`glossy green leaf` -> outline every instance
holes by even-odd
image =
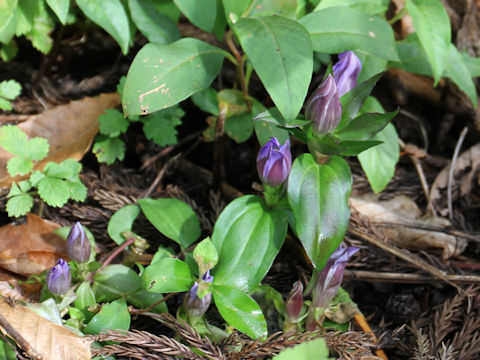
[[[224,51],[207,43],[191,38],[184,38],[168,45],[150,44],[145,45],[138,53],[133,61],[128,73],[122,101],[125,115],[132,115],[148,114],[174,105],[198,91],[208,87],[217,75],[220,70],[223,61]]]
[[[360,83],[379,73],[383,73],[386,70],[388,61],[386,59],[361,53],[356,54],[359,58],[362,65],[362,69],[358,77],[358,83]],[[397,47],[398,50],[398,44]]]
[[[343,127],[340,131],[336,131],[334,135],[338,136],[341,140],[354,140],[358,141],[363,140],[370,140],[373,136],[379,132],[397,115],[398,111],[387,113],[366,113],[359,116],[351,121]]]
[[[475,85],[473,81],[469,70],[466,64],[464,63],[462,55],[459,52],[454,44],[450,44],[449,48],[447,64],[445,70],[444,75],[452,80],[462,91],[466,93],[472,102],[473,106],[476,108],[478,104],[478,97]]]
[[[134,222],[140,212],[140,209],[137,205],[131,204],[125,206],[114,213],[110,219],[108,225],[107,230],[109,235],[117,244],[121,244],[126,241],[122,234],[125,231],[131,231]]]
[[[258,304],[249,296],[240,290],[234,287],[223,285],[214,285],[212,292],[216,307],[223,318],[232,326],[236,329],[246,334],[252,338],[256,339],[267,335],[267,325],[263,314]]]
[[[480,58],[478,57],[471,57],[468,53],[464,52],[462,55],[463,61],[466,65],[469,70],[471,77],[479,77],[480,75]]]
[[[203,111],[215,115],[219,115],[220,111],[219,108],[219,104],[217,98],[217,92],[212,88],[210,87],[206,89],[198,92],[192,95],[192,100],[196,106],[197,106]]]
[[[108,32],[117,42],[120,46],[123,54],[127,54],[129,48],[130,36],[130,27],[127,14],[120,0],[104,0],[100,1],[94,0],[76,0],[77,5],[88,18]]]
[[[448,15],[440,0],[406,0],[406,8],[410,15],[415,29],[421,43],[425,51],[433,70],[435,85],[441,77],[448,62],[449,48],[451,37],[451,29]]]
[[[310,81],[313,68],[313,55],[310,37],[304,28],[296,21],[279,16],[270,16],[259,18],[241,18],[234,26],[234,30],[238,37],[243,49],[252,63],[255,70],[270,96],[279,110],[286,119],[295,119],[301,108],[305,99]]]
[[[322,0],[319,4],[315,9],[316,11],[330,7],[339,6],[348,6],[360,11],[371,14],[383,14],[388,8],[389,0]]]
[[[102,331],[111,329],[112,330],[129,330],[131,319],[126,302],[122,298],[108,304],[104,304],[99,313],[95,315],[83,330],[84,334],[97,334]]]
[[[289,137],[288,130],[282,128],[279,120],[275,119],[276,114],[281,117],[281,115],[276,108],[271,108],[262,113],[258,115],[254,118],[254,127],[257,138],[261,146],[262,146],[269,141],[271,137],[275,137],[283,145]]]
[[[249,7],[253,0],[222,0],[223,5],[225,13],[225,16],[229,24],[235,23]]]
[[[393,62],[388,66],[395,68],[399,68],[408,72],[410,72],[428,76],[433,76],[433,71],[426,54],[416,34],[415,33],[410,35],[404,40],[397,43],[397,47],[400,59],[400,62]]]
[[[394,61],[398,59],[398,55],[396,50],[393,31],[389,24],[383,19],[377,16],[368,14],[352,8],[343,6],[342,7],[336,6],[313,12],[300,19],[299,22],[304,25],[311,36],[314,50],[326,53],[339,53],[350,50],[383,58]],[[341,21],[338,20],[341,13]]]
[[[324,164],[317,164],[311,154],[303,154],[294,161],[288,181],[288,200],[295,219],[295,231],[310,258],[317,269],[321,269],[326,263],[329,257],[342,241],[347,229],[350,216],[348,201],[351,189],[351,176],[349,167],[345,160],[334,155]]]
[[[316,339],[304,342],[293,347],[286,349],[282,351],[277,355],[272,358],[272,360],[309,360],[313,359],[320,360],[328,360],[329,351],[324,338],[316,338]]]
[[[127,302],[132,304],[136,307],[140,309],[144,309],[152,305],[157,303],[163,299],[163,295],[160,293],[155,293],[142,289],[141,289],[127,296]],[[168,311],[166,303],[162,302],[163,303],[158,304],[148,311],[158,313],[164,313]]]
[[[121,264],[113,264],[106,267],[97,272],[94,277],[94,281],[92,287],[96,297],[99,302],[110,301],[136,291],[140,288],[142,284],[140,276],[130,268]]]
[[[282,16],[294,19],[296,18],[297,4],[297,0],[286,0],[282,1],[274,0],[254,0],[250,7],[251,10],[248,17],[254,17],[276,15]]]
[[[180,39],[181,36],[177,27],[173,20],[167,16],[159,12],[151,0],[129,0],[128,3],[132,19],[136,26],[145,36],[151,43],[167,44]]]
[[[95,295],[88,281],[83,281],[79,286],[75,292],[76,296],[77,296],[74,302],[75,308],[83,312],[83,313],[89,321],[93,314],[87,309],[96,304],[96,300]]]
[[[205,31],[210,32],[213,30],[216,18],[217,6],[216,0],[173,0],[174,2],[184,15],[195,25],[201,29]]]
[[[142,275],[142,280],[144,289],[156,293],[181,292],[189,290],[193,284],[194,279],[187,264],[185,262],[172,258],[162,258],[162,259],[146,267]]]
[[[47,3],[57,16],[62,24],[63,25],[67,24],[66,23],[67,17],[70,4],[70,0],[46,0]]]
[[[196,215],[190,206],[180,200],[171,198],[163,198],[161,199],[139,199],[138,203],[146,217],[155,227],[159,231],[167,237],[177,242],[183,247],[187,247],[197,240],[201,232],[199,221]]]
[[[201,241],[195,248],[193,252],[193,256],[195,260],[198,265],[200,272],[203,275],[207,271],[213,268],[218,262],[218,253],[215,247],[209,237]]]
[[[219,261],[214,270],[214,284],[234,286],[245,292],[250,292],[260,283],[270,268],[285,239],[287,228],[286,214],[280,210],[269,209],[261,198],[251,195],[247,195],[233,201],[222,211],[215,225],[212,237],[212,241],[218,251]]]

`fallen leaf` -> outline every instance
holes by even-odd
[[[53,266],[59,258],[68,259],[65,240],[53,233],[54,229],[60,227],[56,224],[42,219],[36,215],[32,214],[27,214],[27,220],[25,224],[19,225],[10,224],[0,227],[0,267],[21,275],[27,276],[41,272]]]
[[[415,226],[422,227],[428,226],[444,228],[450,226],[450,222],[446,219],[439,217],[421,217],[420,210],[414,201],[405,196],[398,196],[386,201],[379,201],[376,196],[367,195],[360,198],[350,197],[349,202],[350,206],[361,215],[365,217],[373,224],[386,225],[379,228],[391,242],[402,248],[414,250],[440,249],[442,252],[442,258],[447,259],[453,256],[461,254],[465,249],[467,245],[466,240],[448,234],[415,228]]]
[[[60,162],[68,158],[80,160],[89,148],[94,138],[98,131],[99,124],[97,120],[99,116],[106,109],[115,107],[121,102],[117,93],[109,93],[107,94],[102,94],[96,97],[89,97],[62,105],[32,116],[27,120],[18,125],[29,137],[39,137],[46,138],[50,145],[50,150],[47,157],[43,160],[35,164],[35,169],[42,169],[49,161]],[[13,181],[18,181],[21,177],[10,178],[6,170],[6,165],[8,161],[13,156],[0,147],[0,187],[8,186]]]
[[[64,327],[55,324],[47,320],[20,303],[7,301],[4,297],[0,297],[0,313],[8,322],[26,341],[35,352],[40,355],[43,360],[91,360],[90,342],[85,338],[83,338]],[[1,330],[8,335],[5,328]]]

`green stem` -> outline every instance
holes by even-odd
[[[407,14],[407,11],[405,7],[401,9],[392,19],[388,20],[388,22],[391,26],[392,25],[399,20],[405,15]]]

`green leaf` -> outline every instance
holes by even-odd
[[[158,247],[156,252],[153,257],[151,261],[151,265],[152,264],[166,257],[169,258],[173,256],[173,254],[168,250],[164,248],[160,247]]]
[[[464,63],[462,55],[459,52],[454,44],[450,44],[448,55],[448,59],[445,70],[444,75],[452,80],[461,90],[467,94],[475,108],[478,106],[478,98],[475,85],[472,80],[470,72],[466,64]]]
[[[13,80],[7,80],[9,81],[4,81],[0,82],[0,97],[2,97],[6,99],[11,100],[15,99],[18,95],[20,95],[22,87],[21,86],[17,81]]]
[[[159,12],[152,2],[149,0],[129,0],[128,2],[131,16],[133,21],[138,28],[147,38],[149,42],[163,44],[167,44],[177,40],[181,37],[177,27],[172,19],[165,15]]]
[[[379,73],[383,73],[386,70],[388,61],[386,59],[361,53],[356,54],[359,58],[362,65],[362,69],[358,77],[358,83],[360,83]],[[398,43],[397,48],[398,50]]]
[[[479,77],[480,75],[480,58],[478,57],[472,57],[467,53],[465,51],[462,55],[463,61],[469,70],[471,77]]]
[[[278,15],[294,19],[296,18],[297,0],[286,0],[282,1],[274,0],[254,0],[250,7],[251,11],[250,12],[249,17],[260,17],[274,15]]]
[[[335,131],[335,135],[339,137],[342,140],[370,140],[373,136],[379,132],[397,115],[398,111],[387,113],[366,113],[359,116],[351,121],[343,127],[342,127],[340,131]]]
[[[0,339],[0,358],[6,360],[16,360],[17,358],[16,352],[15,349],[15,345],[13,344],[13,340],[8,340],[7,336],[6,338]]]
[[[31,172],[33,168],[33,163],[31,160],[15,157],[10,159],[7,163],[7,170],[10,176],[23,175],[27,174]]]
[[[33,172],[33,173],[30,177],[30,182],[33,187],[36,187],[40,181],[41,180],[45,177],[47,176],[41,172],[37,170]]]
[[[45,165],[43,172],[48,176],[66,180],[73,181],[78,180],[78,175],[81,170],[81,164],[77,161],[73,159],[66,159],[60,163],[50,162]]]
[[[409,35],[406,39],[397,43],[397,47],[399,54],[400,62],[394,62],[390,64],[390,67],[403,69],[405,71],[433,77],[433,71],[426,54],[419,40],[417,35],[414,33]]]
[[[162,116],[162,111],[147,115],[144,119],[144,125],[143,129],[146,136],[149,140],[153,140],[157,145],[164,146],[173,145],[177,143],[177,133],[176,126],[180,125],[182,121],[178,117],[174,116],[170,116],[166,117]]]
[[[272,16],[260,18],[241,18],[234,26],[234,30],[238,37],[243,49],[247,55],[259,77],[278,109],[287,120],[295,118],[301,109],[307,93],[313,69],[313,54],[311,42],[308,34],[303,27],[296,21],[279,16]]]
[[[67,181],[47,176],[40,181],[37,186],[39,196],[49,205],[55,207],[61,207],[65,205],[70,197],[70,190],[69,185]]]
[[[327,8],[313,12],[300,19],[299,22],[304,25],[312,37],[313,50],[326,53],[340,53],[349,50],[379,57],[394,61],[398,60],[398,55],[396,49],[393,30],[385,20],[377,16],[371,15],[349,7],[341,6]],[[341,21],[339,21],[339,14],[341,14]]]
[[[121,112],[115,109],[107,109],[99,116],[98,120],[100,124],[99,127],[99,132],[104,135],[107,135],[111,137],[115,137],[125,132],[128,128],[129,122],[124,116]]]
[[[274,355],[273,360],[308,360],[312,359],[321,360],[328,360],[329,351],[324,338],[317,338],[310,341],[304,342],[293,347],[285,349],[275,356]]]
[[[157,230],[167,237],[177,242],[183,248],[187,247],[197,240],[201,233],[200,225],[197,217],[192,208],[181,200],[170,198],[163,198],[161,199],[139,199],[138,203],[147,219],[152,223]]]
[[[24,156],[29,159],[36,161],[43,160],[47,156],[49,149],[49,145],[48,140],[40,137],[36,137],[29,140],[24,150]]]
[[[116,159],[120,160],[120,161],[124,159],[125,151],[125,144],[119,137],[112,138],[105,136],[96,136],[96,140],[94,145],[92,151],[96,156],[99,162],[105,162],[108,166],[114,163]]]
[[[259,142],[261,146],[262,146],[269,141],[271,137],[275,137],[282,145],[290,137],[287,129],[280,127],[285,121],[279,112],[277,108],[271,108],[259,114],[255,117],[253,122],[256,135]]]
[[[70,4],[70,0],[46,0],[47,3],[57,16],[62,24],[62,25],[66,25],[67,17]]]
[[[21,190],[18,185],[14,182],[12,185],[10,190],[7,196],[7,198],[8,198],[19,195],[23,194],[24,191]]]
[[[93,314],[87,309],[96,304],[96,299],[93,291],[88,281],[85,281],[80,284],[75,293],[77,297],[74,301],[75,308],[76,308],[83,312],[83,313],[89,321]]]
[[[313,10],[316,11],[330,7],[339,6],[348,6],[360,11],[371,14],[376,14],[380,15],[385,13],[388,8],[389,0],[322,0],[318,6]]]
[[[267,325],[263,314],[258,304],[250,297],[242,291],[234,287],[223,285],[214,285],[212,293],[217,308],[222,317],[234,328],[246,334],[252,338],[256,339],[267,335]]]
[[[76,0],[76,3],[87,17],[106,31],[115,39],[120,46],[124,55],[128,53],[130,38],[130,27],[127,14],[120,0],[104,0],[100,1],[94,0]]]
[[[225,16],[229,24],[235,23],[240,16],[245,12],[253,0],[222,0],[223,5],[225,13]]]
[[[122,235],[123,232],[132,230],[132,226],[140,211],[140,209],[136,204],[131,204],[123,207],[115,212],[111,217],[108,224],[107,230],[109,235],[117,244],[121,244],[125,242],[125,239]]]
[[[378,145],[360,153],[358,156],[361,166],[365,173],[374,192],[377,193],[381,192],[388,184],[394,175],[396,165],[399,159],[399,154],[398,135],[393,124],[388,124],[382,131],[375,135],[373,139],[383,141],[383,144]]]
[[[68,183],[69,189],[69,194],[71,199],[75,201],[79,201],[80,202],[85,201],[88,191],[85,185],[79,180],[77,181],[72,181]]]
[[[9,43],[12,39],[15,33],[16,25],[16,12],[15,12],[17,4],[17,0],[4,0],[0,2],[0,42]]]
[[[218,253],[215,247],[209,237],[207,237],[199,243],[195,248],[193,252],[193,256],[199,268],[199,273],[203,275],[207,271],[213,268],[218,262]]]
[[[232,201],[221,213],[215,225],[212,237],[212,241],[218,251],[219,261],[214,270],[214,284],[218,284],[234,286],[245,292],[250,292],[260,283],[270,268],[286,237],[287,225],[286,215],[283,211],[267,208],[264,200],[252,195],[247,195]]]
[[[140,309],[147,308],[163,299],[163,295],[160,293],[153,293],[143,289],[140,289],[134,293],[127,295],[127,302],[132,304],[136,307]],[[159,313],[163,313],[168,312],[167,306],[165,302],[162,302],[148,311]]]
[[[406,0],[406,9],[411,16],[414,28],[425,51],[433,70],[435,86],[437,84],[448,62],[449,48],[451,37],[451,29],[448,15],[442,3],[438,0]]]
[[[25,149],[27,145],[27,137],[25,133],[21,129],[16,126],[12,125],[8,125],[0,127],[0,146],[4,148],[8,152],[19,157],[23,157]]]
[[[311,154],[303,154],[294,161],[288,181],[288,200],[295,219],[295,231],[312,262],[317,269],[323,268],[333,251],[338,248],[346,233],[350,216],[348,201],[351,189],[351,176],[349,167],[345,160],[336,156],[331,156],[325,164],[317,164]]]
[[[213,88],[209,87],[192,95],[192,100],[196,106],[197,106],[203,111],[215,115],[219,115],[220,112],[219,107],[219,103],[217,99],[217,92]]]
[[[28,194],[24,194],[12,197],[7,201],[6,207],[9,217],[17,217],[25,215],[33,206],[33,197]]]
[[[16,55],[18,51],[18,48],[15,41],[11,40],[9,43],[5,44],[0,44],[0,58],[5,62],[11,61]],[[6,110],[10,110],[3,107],[2,108],[2,104],[0,104],[0,109]],[[4,102],[6,100],[0,99]]]
[[[35,11],[32,23],[33,23],[33,26],[29,32],[25,34],[27,38],[31,41],[33,46],[40,51],[46,55],[51,49],[53,45],[53,39],[48,35],[53,31],[55,24],[53,19],[47,9],[44,1],[40,1],[36,1]]]
[[[114,265],[109,265],[97,272],[94,277],[94,281],[92,285],[92,288],[96,296],[97,301],[101,302],[110,301],[128,294],[133,293],[141,287],[142,283],[140,276],[130,268],[121,264],[112,264]]]
[[[0,98],[0,110],[9,111],[11,111],[13,109],[11,103],[8,101],[2,98]]]
[[[192,23],[201,29],[207,32],[211,32],[214,27],[216,18],[217,6],[216,0],[173,0],[173,1],[181,11],[190,21]]]
[[[194,93],[208,87],[220,70],[225,52],[218,48],[196,39],[190,38],[184,38],[168,45],[150,44],[145,45],[135,57],[127,75],[122,102],[126,116],[143,114],[143,115],[172,106],[185,99]]]
[[[96,314],[83,330],[83,333],[88,334],[97,334],[102,331],[110,329],[113,330],[129,330],[131,319],[126,302],[122,299],[120,299],[104,305],[98,314]]]
[[[16,25],[15,34],[18,36],[24,35],[28,33],[33,29],[35,15],[38,11],[38,9],[41,5],[42,7],[41,0],[20,0],[16,8]]]
[[[158,293],[179,292],[188,291],[191,287],[193,285],[194,279],[187,264],[185,262],[172,258],[162,258],[162,259],[146,267],[142,275],[143,288],[151,292]]]

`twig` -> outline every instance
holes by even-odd
[[[419,274],[411,274],[387,272],[381,272],[357,270],[352,270],[346,269],[344,273],[344,280],[354,280],[376,282],[399,283],[410,284],[439,283],[445,281],[444,279],[435,278],[431,276]],[[480,276],[474,275],[445,275],[445,277],[449,282],[457,284],[480,284]]]
[[[144,313],[149,311],[154,308],[158,305],[164,302],[165,302],[176,294],[172,292],[163,297],[162,299],[152,304],[146,308],[144,309],[135,309],[133,308],[129,310],[129,312],[136,315],[140,315]]]
[[[460,150],[466,135],[468,131],[468,127],[464,127],[457,142],[454,152],[452,160],[450,166],[448,180],[447,196],[448,206],[449,218],[453,223],[453,217],[452,194],[452,188],[455,165],[457,161]]]
[[[94,271],[90,276],[91,281],[93,281],[94,276],[97,272],[101,270],[110,264],[116,256],[118,256],[125,248],[134,243],[135,238],[133,237],[132,237],[128,239],[120,245],[106,258],[101,267]]]
[[[141,198],[146,198],[150,196],[150,195],[162,179],[169,167],[176,161],[177,161],[181,154],[178,154],[168,160],[160,170],[156,177],[148,189],[142,194]]]
[[[5,331],[7,335],[13,339],[26,354],[35,360],[42,360],[43,358],[26,340],[8,321],[4,316],[0,314],[0,325]]]

